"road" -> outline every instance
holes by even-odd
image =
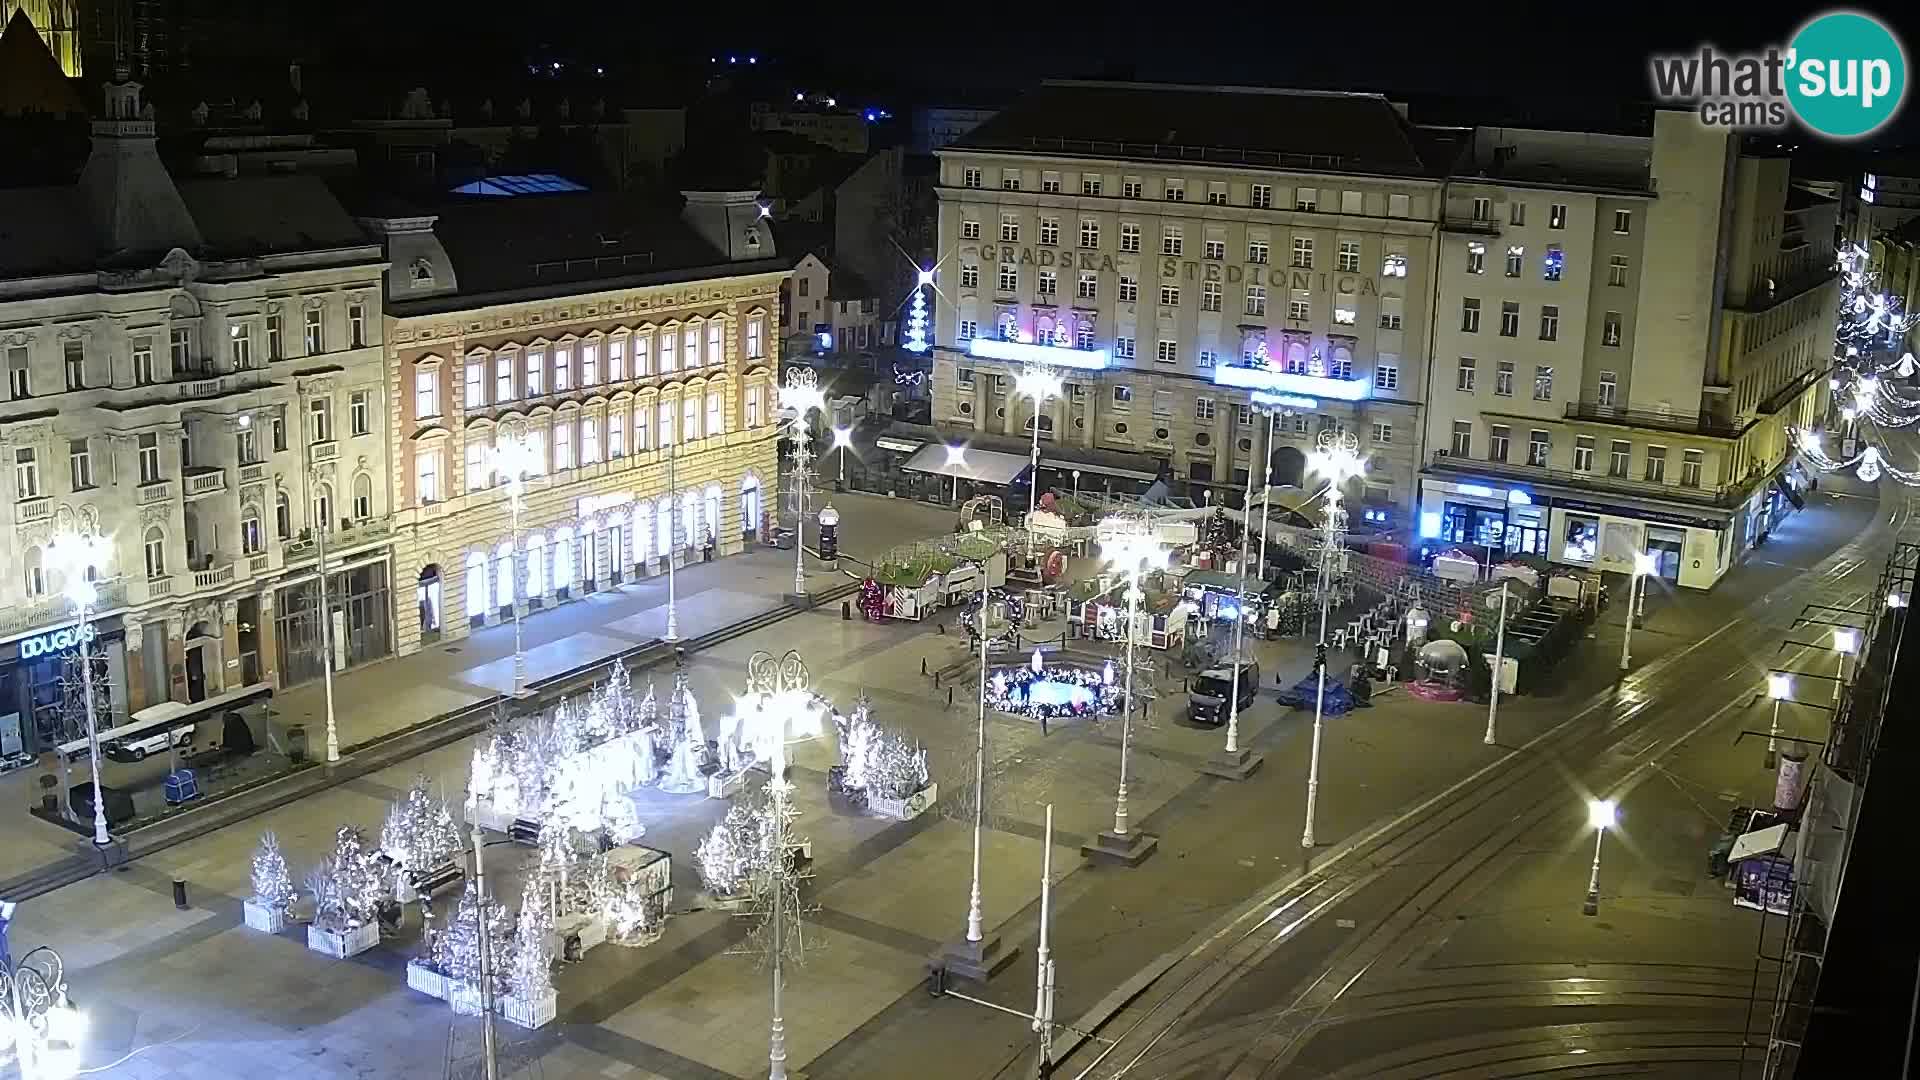
[[[1908,495],[1870,530],[1697,640],[1634,672],[1563,721],[1255,899],[1195,947],[1100,1033],[1114,1042],[1088,1044],[1062,1073],[1074,1077],[1370,1078],[1644,1074],[1697,1078],[1757,1076],[1759,1053],[1742,1047],[1750,1007],[1761,1046],[1769,1014],[1771,967],[1754,976],[1761,921],[1705,875],[1705,851],[1735,799],[1751,804],[1772,792],[1756,739],[1729,749],[1740,729],[1766,726],[1753,694],[1803,603],[1819,602],[1867,608],[1894,532],[1905,527],[1914,505]],[[1580,915],[1593,843],[1584,805],[1590,795],[1620,800],[1622,825],[1603,861],[1600,915]],[[1818,720],[1802,720],[1801,734],[1818,738]]]

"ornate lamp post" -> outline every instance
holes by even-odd
[[[1062,381],[1045,365],[1031,363],[1024,366],[1015,383],[1016,393],[1033,399],[1032,434],[1029,485],[1029,508],[1027,530],[1027,552],[1030,558],[1035,550],[1030,520],[1036,508],[1039,460],[1040,411],[1046,399],[1059,397],[1063,389]]]
[[[1626,611],[1626,621],[1620,665],[1622,671],[1629,670],[1632,633],[1636,619],[1635,605],[1637,596],[1644,588],[1644,579],[1656,569],[1656,561],[1651,554],[1644,552],[1635,552],[1634,562]]]
[[[1157,847],[1157,838],[1130,833],[1127,784],[1131,721],[1135,705],[1134,682],[1134,657],[1140,601],[1145,597],[1141,585],[1147,574],[1166,565],[1169,554],[1159,540],[1150,521],[1139,519],[1127,522],[1101,542],[1102,553],[1110,567],[1125,577],[1127,605],[1126,671],[1120,754],[1120,770],[1112,832],[1102,834],[1088,852],[1131,865],[1141,862]]]
[[[961,940],[947,945],[943,954],[947,969],[970,979],[985,980],[1012,961],[1015,951],[1001,951],[1001,938],[985,936],[981,882],[981,859],[984,827],[985,785],[985,744],[988,650],[989,646],[988,611],[990,592],[990,556],[979,561],[980,585],[980,668],[977,692],[978,698],[971,876],[965,934]]]
[[[0,1049],[10,1043],[21,1080],[64,1080],[78,1073],[80,1045],[85,1033],[86,1019],[69,1001],[62,957],[50,947],[40,946],[24,954],[18,963],[0,970],[0,1008],[5,1014],[5,1031],[0,1033]],[[0,904],[6,913],[0,920],[9,919],[13,903]]]
[[[540,450],[520,429],[497,438],[491,456],[491,466],[495,474],[504,478],[511,515],[512,581],[511,589],[514,632],[513,695],[518,698],[527,694],[525,658],[522,633],[522,615],[526,554],[523,550],[522,519],[528,478],[544,471]]]
[[[1345,511],[1342,504],[1342,487],[1350,480],[1364,474],[1365,463],[1359,452],[1357,437],[1345,431],[1331,430],[1320,433],[1316,449],[1309,459],[1309,472],[1327,480],[1325,517],[1323,523],[1318,581],[1320,596],[1320,620],[1315,662],[1317,684],[1306,811],[1302,842],[1304,849],[1315,846],[1315,823],[1323,727],[1327,656],[1326,630],[1331,597],[1337,572],[1336,562],[1343,561]]]
[[[804,536],[809,462],[811,455],[808,412],[824,409],[824,394],[818,387],[816,374],[809,368],[793,367],[786,372],[785,385],[779,389],[779,404],[782,410],[791,409],[793,413],[795,533],[795,596],[805,596],[807,591],[804,574]]]
[[[104,808],[93,671],[89,650],[92,611],[99,599],[94,577],[107,563],[111,554],[110,541],[96,533],[84,534],[68,531],[55,536],[44,548],[43,562],[61,575],[63,596],[74,606],[76,639],[82,673],[83,700],[90,759],[95,845],[104,848],[111,843]]]
[[[1599,892],[1599,879],[1602,844],[1606,830],[1616,823],[1616,803],[1611,800],[1589,800],[1589,820],[1595,831],[1595,845],[1586,897],[1583,906],[1583,914],[1593,916],[1598,914]]]
[[[839,479],[840,487],[844,490],[846,479],[846,461],[847,453],[852,445],[852,430],[844,427],[835,427],[833,431],[834,449],[838,450],[840,459]]]

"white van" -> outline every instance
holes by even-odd
[[[124,763],[141,761],[151,754],[167,752],[170,740],[173,747],[183,749],[190,746],[194,737],[195,725],[188,725],[183,727],[138,734],[130,737],[112,740],[102,745],[102,753],[111,760]]]

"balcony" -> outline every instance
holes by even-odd
[[[249,484],[264,481],[266,474],[266,467],[264,463],[249,463],[240,465],[239,478],[241,484]]]
[[[53,505],[50,496],[39,496],[20,500],[16,503],[15,522],[19,525],[32,524],[50,520]]]
[[[1716,508],[1730,508],[1737,505],[1749,489],[1744,485],[1726,485],[1715,487],[1692,487],[1611,476],[1603,472],[1581,472],[1456,456],[1438,450],[1431,458],[1429,472],[1463,476],[1497,478],[1525,484],[1549,484],[1585,491],[1663,500]]]
[[[196,570],[192,573],[193,587],[195,591],[217,588],[233,583],[235,575],[235,564],[230,561],[222,564],[210,565],[206,569]]]
[[[332,530],[328,535],[329,560],[387,539],[393,532],[392,520],[383,518],[354,523]],[[283,563],[288,566],[318,556],[318,540],[312,530],[303,530],[298,538],[286,542],[283,547]]]
[[[1499,223],[1491,218],[1482,219],[1469,216],[1447,215],[1442,222],[1442,231],[1454,233],[1495,236],[1500,234],[1501,230]]]
[[[184,499],[191,501],[210,495],[224,492],[227,488],[224,469],[205,467],[197,467],[183,470]]]
[[[173,595],[173,578],[166,576],[158,577],[150,577],[147,581],[149,598],[163,598]]]
[[[309,444],[309,457],[311,462],[316,464],[334,461],[338,458],[339,445],[337,441],[329,440]]]
[[[1729,439],[1739,437],[1751,423],[1699,413],[1666,412],[1605,405],[1583,401],[1566,403],[1565,418],[1569,420],[1581,420],[1635,428],[1697,435],[1705,437]]]
[[[266,554],[259,554],[248,557],[249,574],[256,576],[268,573],[271,569],[271,557]]]
[[[143,506],[168,501],[172,498],[172,482],[167,480],[157,480],[141,484],[137,489],[136,500],[137,504]]]

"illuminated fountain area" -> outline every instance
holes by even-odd
[[[1056,655],[1048,659],[1037,648],[1027,664],[989,668],[986,704],[995,710],[1036,720],[1094,719],[1119,713],[1125,695],[1112,662],[1095,658],[1077,659]]]

